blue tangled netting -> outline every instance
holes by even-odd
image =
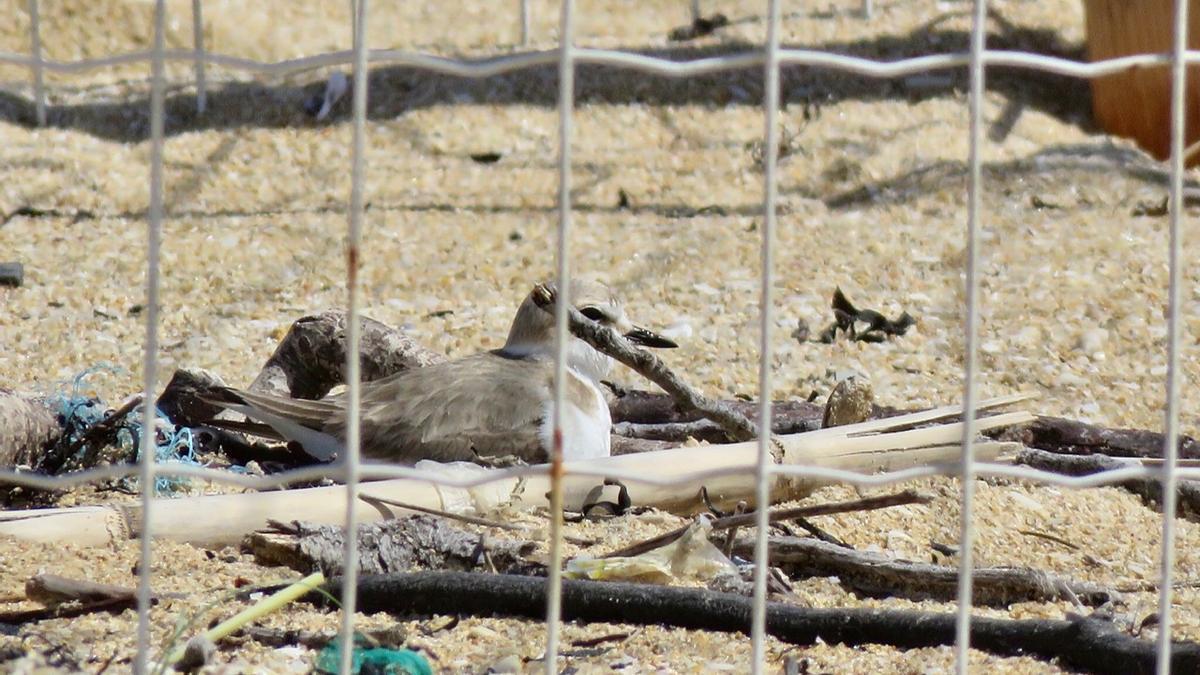
[[[61,382],[54,393],[49,396],[48,403],[56,409],[64,430],[62,443],[69,446],[81,440],[89,429],[104,419],[109,409],[101,400],[84,394],[87,378],[97,372],[124,373],[123,369],[107,364],[102,364],[83,371],[68,382]],[[197,465],[194,436],[190,428],[176,426],[156,407],[155,457],[157,463],[181,463]],[[116,424],[117,444],[130,456],[140,459],[140,438],[146,426],[142,419],[143,407],[139,405]],[[186,485],[188,479],[172,477],[156,477],[155,494],[173,494]],[[82,445],[76,455],[85,451]]]

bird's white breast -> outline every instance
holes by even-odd
[[[611,451],[611,418],[607,402],[595,382],[570,369],[567,376],[577,379],[584,387],[568,387],[566,392],[585,391],[594,398],[588,401],[574,401],[569,395],[565,397],[562,419],[563,455],[565,461],[582,460],[609,456]],[[542,442],[548,456],[553,450],[553,399],[545,403],[543,420],[540,431]]]

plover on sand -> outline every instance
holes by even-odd
[[[513,456],[528,462],[547,461],[551,440],[555,336],[553,315],[537,306],[530,295],[521,303],[502,348],[396,374],[361,385],[361,454],[365,459],[410,464],[426,458],[437,461],[466,461]],[[212,401],[267,426],[259,430],[276,439],[299,442],[313,457],[329,461],[341,453],[346,429],[346,395],[337,393],[320,400],[300,400],[227,388],[216,391]],[[564,457],[570,461],[609,455],[611,418],[599,381],[609,373],[613,360],[572,335],[568,346],[563,423]],[[677,347],[673,341],[630,323],[619,300],[607,286],[596,282],[572,281],[570,297],[573,305],[589,320],[611,327],[638,345],[661,348]]]

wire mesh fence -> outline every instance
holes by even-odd
[[[327,475],[347,484],[342,670],[349,672],[354,623],[358,486],[363,479],[412,478],[462,488],[516,476],[549,475],[552,518],[546,623],[546,670],[555,673],[559,641],[562,577],[562,458],[561,433],[549,466],[503,470],[486,479],[456,481],[410,468],[360,462],[357,423],[360,410],[358,265],[366,195],[367,73],[369,64],[393,64],[464,78],[483,78],[541,66],[558,68],[558,175],[557,282],[565,297],[571,277],[572,177],[571,145],[575,71],[581,64],[600,64],[675,79],[749,68],[761,68],[764,76],[763,121],[763,183],[761,240],[758,426],[769,430],[772,412],[773,246],[776,229],[781,68],[804,66],[875,78],[893,78],[965,67],[969,73],[969,138],[965,276],[965,299],[962,456],[957,466],[931,466],[872,475],[815,467],[779,466],[772,461],[770,434],[759,437],[756,479],[758,504],[768,504],[770,482],[779,476],[823,478],[863,486],[879,486],[934,475],[956,475],[961,479],[962,501],[956,653],[958,672],[966,672],[971,618],[975,478],[982,476],[1004,476],[1069,487],[1093,487],[1141,477],[1161,480],[1163,488],[1161,569],[1159,576],[1159,672],[1169,672],[1177,481],[1200,478],[1200,469],[1178,467],[1182,272],[1181,207],[1183,197],[1184,87],[1188,64],[1200,63],[1200,53],[1187,51],[1188,4],[1177,3],[1173,52],[1138,55],[1090,63],[1023,52],[986,49],[987,2],[974,2],[969,51],[884,62],[821,51],[783,48],[780,43],[781,1],[766,3],[767,37],[761,48],[680,62],[627,52],[576,47],[573,43],[575,8],[570,0],[562,2],[558,48],[469,60],[392,49],[371,49],[365,37],[371,11],[366,0],[354,2],[354,49],[270,63],[209,52],[203,44],[202,0],[192,0],[195,48],[171,51],[164,46],[165,1],[156,0],[153,48],[148,51],[66,62],[44,59],[37,0],[29,0],[30,54],[0,54],[0,62],[30,69],[37,124],[47,122],[45,72],[70,73],[122,64],[151,63],[150,198],[148,207],[143,419],[153,419],[158,378],[158,316],[164,210],[163,159],[165,63],[178,62],[194,64],[197,112],[206,111],[208,66],[263,75],[282,75],[338,65],[353,65],[351,176],[347,246],[349,323],[347,371],[349,420],[345,459],[335,467],[311,467],[268,477],[249,477],[195,467],[155,465],[152,434],[143,434],[140,467],[109,467],[56,477],[0,472],[0,482],[44,489],[59,489],[137,472],[143,487],[144,531],[150,532],[155,508],[152,486],[157,476],[171,475],[255,488],[270,488]],[[1131,467],[1089,476],[1069,477],[1036,469],[975,461],[974,453],[978,371],[979,290],[983,181],[983,101],[988,67],[1005,66],[1089,79],[1136,68],[1170,66],[1172,81],[1168,346],[1165,439],[1162,467]],[[758,509],[752,626],[752,671],[762,672],[765,660],[767,509]],[[147,535],[142,542],[138,595],[139,634],[135,671],[149,672],[152,546]],[[554,393],[554,428],[561,431],[568,332],[566,297],[556,309],[557,354]],[[609,470],[575,472],[600,478],[658,484],[644,475]],[[521,44],[529,43],[530,9],[525,1],[518,4]],[[711,472],[683,477],[690,482],[719,475]],[[864,0],[863,13],[871,13],[871,0]]]

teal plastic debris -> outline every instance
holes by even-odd
[[[433,675],[433,671],[427,660],[420,653],[406,649],[397,649],[371,645],[366,637],[356,634],[350,674],[355,675],[371,675],[375,674],[390,675]],[[317,659],[316,672],[324,674],[333,674],[338,672],[340,661],[340,640],[335,640],[322,649]]]
[[[154,435],[155,458],[157,463],[175,463],[199,465],[196,455],[196,441],[190,428],[174,426],[161,411],[155,409],[156,417],[153,425],[146,424],[142,418],[143,409],[140,405],[116,425],[116,443],[128,455],[140,460],[140,436],[149,429]],[[83,438],[90,428],[105,419],[107,406],[99,399],[86,394],[88,377],[98,372],[125,372],[118,368],[105,363],[85,370],[78,374],[69,383],[60,383],[57,389],[49,398],[56,409],[64,429],[61,443],[68,447]],[[187,479],[162,476],[157,476],[155,486],[156,495],[171,494],[187,486]],[[78,453],[85,451],[81,446]]]

